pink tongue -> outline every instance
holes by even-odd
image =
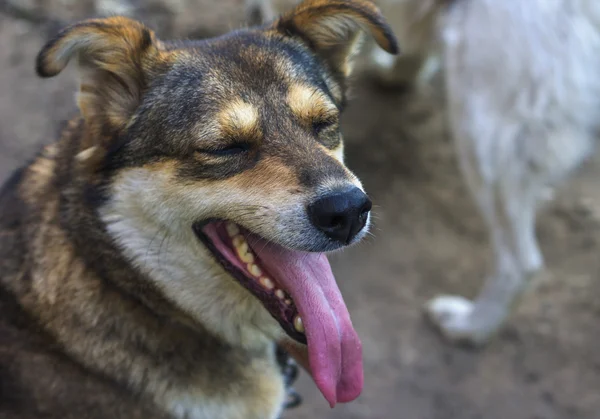
[[[290,251],[279,246],[266,243],[259,239],[248,237],[248,242],[257,254],[263,266],[291,295],[302,318],[307,338],[310,368],[313,379],[320,390],[332,407],[338,402],[348,402],[357,398],[362,391],[363,381],[362,346],[358,336],[352,325],[349,315],[325,254]]]

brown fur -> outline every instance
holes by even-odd
[[[284,395],[283,380],[275,360],[274,342],[286,336],[256,298],[228,275],[193,235],[191,227],[196,220],[214,217],[232,220],[264,237],[292,247],[327,250],[323,240],[308,229],[298,209],[331,185],[360,183],[341,162],[337,117],[342,107],[347,57],[339,54],[325,58],[324,50],[348,51],[360,26],[352,20],[367,21],[372,31],[393,50],[394,40],[379,13],[368,3],[358,0],[346,3],[311,1],[270,27],[247,30],[206,42],[164,43],[140,23],[121,17],[86,21],[65,29],[41,51],[36,65],[42,77],[55,76],[75,57],[82,75],[78,99],[81,115],[68,123],[61,136],[7,182],[0,195],[0,416],[11,418],[274,418],[279,415]],[[345,24],[317,30],[321,16],[314,11],[324,9],[329,23],[339,17]],[[314,93],[309,96],[297,92],[305,88]],[[200,277],[182,275],[190,270]]]

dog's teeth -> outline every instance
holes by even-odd
[[[285,298],[285,294],[281,289],[277,289],[275,292],[276,297],[282,300]]]
[[[294,327],[298,332],[303,333],[305,332],[304,325],[303,327],[303,322],[300,316],[296,316],[294,319],[293,324],[294,322]]]
[[[250,262],[247,266],[247,268],[251,275],[259,279],[262,274],[262,272],[258,265],[251,263]]]
[[[232,239],[240,233],[240,229],[239,228],[235,223],[227,222],[226,225],[226,230],[228,234]]]
[[[232,242],[236,250],[238,256],[241,261],[247,263],[252,263],[255,259],[253,254],[249,247],[248,243],[246,241],[242,235],[238,235],[233,238]]]
[[[274,284],[272,280],[270,278],[266,277],[261,277],[259,281],[261,285],[265,288],[270,290],[274,288]]]
[[[238,255],[241,261],[247,263],[251,263],[255,261],[255,259],[253,254],[249,249],[245,252],[240,254],[239,252]]]
[[[232,238],[232,242],[235,248],[237,249],[245,245],[247,246],[247,244],[245,241],[244,237],[241,235],[237,235]]]

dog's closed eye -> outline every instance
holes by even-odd
[[[334,120],[317,120],[312,123],[312,127],[314,134],[318,136],[318,135],[327,130],[336,126],[336,121]]]
[[[337,118],[326,118],[324,119],[318,119],[312,122],[312,127],[313,133],[317,139],[318,142],[324,146],[330,149],[336,148],[340,144],[341,138],[339,132],[339,123]]]
[[[223,157],[238,155],[245,153],[251,150],[251,144],[244,142],[235,143],[221,147],[211,148],[199,148],[195,151],[207,155]]]

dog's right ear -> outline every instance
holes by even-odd
[[[123,17],[110,17],[112,18],[87,20],[66,28],[44,46],[37,57],[36,68],[38,75],[42,77],[52,77],[61,72],[72,58],[76,58],[81,77],[81,81],[77,101],[83,116],[88,124],[106,133],[107,129],[113,133],[125,128],[138,105],[150,79],[169,59],[169,54],[164,50],[152,31],[139,22]]]

